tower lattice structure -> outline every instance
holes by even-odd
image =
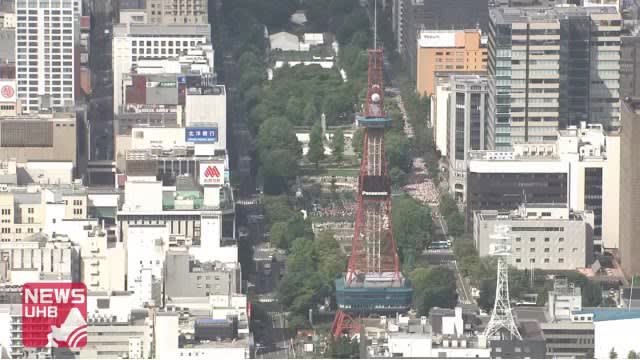
[[[384,58],[382,49],[368,49],[368,86],[367,99],[363,113],[357,117],[359,125],[364,128],[363,145],[363,154],[359,177],[355,227],[352,242],[352,251],[344,281],[345,293],[354,288],[396,288],[404,286],[404,280],[401,275],[398,255],[392,228],[391,209],[391,189],[385,155],[385,129],[392,124],[384,109],[384,97],[383,74]],[[358,312],[340,309],[336,315],[332,330],[336,337],[348,332],[357,332],[360,326],[355,318],[365,311]]]
[[[496,225],[494,233],[489,237],[496,241],[491,244],[490,254],[498,258],[497,269],[497,274],[496,293],[494,306],[489,323],[487,325],[484,334],[487,339],[499,337],[507,333],[513,338],[522,339],[513,316],[510,304],[508,270],[508,258],[511,254],[509,227],[505,225]]]

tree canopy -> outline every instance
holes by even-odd
[[[456,281],[453,271],[445,267],[437,267],[427,268],[421,267],[415,269],[409,274],[409,278],[414,289],[414,304],[419,314],[427,316],[432,307],[453,308],[457,304]]]
[[[393,229],[398,249],[399,256],[402,262],[404,268],[412,268],[417,254],[427,247],[431,240],[432,223],[431,212],[429,208],[423,206],[414,199],[406,195],[393,199],[392,211]]]
[[[266,178],[279,179],[278,183],[286,185],[286,179],[297,175],[298,163],[302,155],[302,149],[290,124],[284,117],[271,117],[262,124],[258,133],[257,142],[257,147],[261,173],[265,180],[265,192],[272,193],[279,193],[283,191],[282,187],[275,186],[267,187],[268,182]]]
[[[322,130],[318,121],[311,130],[310,136],[309,147],[307,155],[307,159],[317,167],[318,167],[319,162],[325,159],[324,147]]]

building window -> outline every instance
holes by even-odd
[[[530,240],[530,242],[535,242],[535,237],[531,237]]]
[[[535,261],[536,263],[535,258],[531,258],[530,261],[530,263],[535,263]]]
[[[34,212],[34,208],[28,208],[28,214],[33,214]]]
[[[521,240],[521,238],[520,237],[516,237],[516,242],[520,242]]]
[[[543,240],[546,242],[550,242],[550,237],[549,239],[548,237]]]
[[[558,252],[563,252],[564,250],[564,248],[560,248],[559,247]]]
[[[558,261],[558,263],[564,263],[564,258],[559,258]]]
[[[521,263],[521,259],[520,258],[516,258],[515,261],[517,263]]]
[[[564,239],[565,238],[561,237],[557,240],[560,242],[564,242]]]
[[[515,249],[516,252],[520,252],[521,251],[521,247],[520,249],[519,247]]]
[[[530,248],[530,252],[534,253],[535,252],[535,248]]]
[[[550,248],[545,248],[544,251],[545,253],[549,253],[550,252]]]
[[[11,214],[11,210],[9,209],[2,209],[2,215],[9,215]]]
[[[575,253],[579,250],[577,248],[573,248],[572,251],[574,253]]]
[[[544,263],[549,263],[550,261],[550,259],[549,258],[545,258],[544,261]]]

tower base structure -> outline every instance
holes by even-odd
[[[384,274],[375,274],[370,273],[358,276],[347,285],[345,277],[337,279],[335,283],[336,289],[336,299],[338,311],[332,327],[332,332],[335,337],[346,335],[352,335],[360,330],[357,318],[375,315],[394,315],[398,313],[405,313],[411,308],[413,291],[409,283],[402,277],[398,280],[394,273]]]

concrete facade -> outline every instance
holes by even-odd
[[[466,202],[466,169],[469,158],[469,151],[478,150],[483,150],[487,149],[485,129],[488,117],[487,110],[487,78],[476,75],[451,75],[450,80],[450,87],[448,116],[448,135],[449,183],[450,191],[458,201]]]
[[[457,72],[486,72],[487,56],[487,49],[482,43],[480,30],[453,31],[449,30],[419,30],[417,38],[416,89],[418,94],[425,96],[433,96],[435,89],[434,73],[438,71]]]
[[[493,8],[490,12],[489,53],[488,71],[490,79],[490,113],[493,117],[490,123],[494,127],[490,132],[492,147],[498,150],[508,150],[513,144],[529,142],[538,143],[555,141],[558,125],[577,125],[581,120],[615,127],[619,125],[620,34],[621,28],[621,17],[614,7],[577,7],[568,5],[554,8]]]
[[[480,211],[475,213],[474,226],[474,241],[480,257],[490,255],[491,244],[496,241],[490,238],[498,224],[510,226],[511,246],[512,255],[509,260],[511,265],[518,269],[524,270],[534,268],[549,270],[573,270],[590,266],[593,261],[593,214],[571,212],[566,206],[560,207],[549,204],[527,204],[521,206],[517,212],[503,213],[496,211]]]
[[[640,151],[638,139],[640,138],[640,100],[629,99],[622,102],[622,125],[620,139],[620,167],[621,171],[620,184],[620,193],[625,195],[620,197],[620,239],[619,248],[621,265],[627,277],[631,277],[640,273],[640,263],[637,259],[640,254],[640,239],[637,235],[640,231],[640,221],[638,215],[640,211],[640,167],[637,160],[637,155]]]

